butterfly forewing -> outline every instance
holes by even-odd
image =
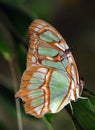
[[[74,90],[73,90],[75,86],[74,81],[75,83],[79,79],[77,69],[75,62],[71,53],[66,51],[70,49],[69,48],[65,41],[62,37],[56,30],[56,29],[46,22],[41,20],[36,20],[30,25],[29,29],[29,33],[30,41],[29,39],[30,46],[28,52],[27,59],[27,63],[25,72],[23,74],[21,82],[20,90],[17,92],[16,97],[20,97],[25,103],[25,107],[26,113],[28,113],[37,117],[41,117],[46,113],[48,112],[55,113],[59,111],[72,100],[73,100],[73,95],[75,99],[76,97]]]

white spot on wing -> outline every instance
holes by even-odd
[[[59,43],[61,44],[56,43],[56,46],[60,48],[60,49],[64,51],[70,48],[68,46],[66,43]]]
[[[43,73],[47,73],[47,69],[45,68],[40,68],[37,70]]]
[[[60,48],[61,50],[65,51],[65,49],[64,48],[59,45],[61,44],[56,43],[56,46]]]
[[[34,56],[32,56],[32,62],[35,63],[36,61],[36,57]]]
[[[41,88],[45,90],[46,88],[46,86],[41,86],[43,87]]]
[[[39,28],[34,28],[34,31],[37,32],[39,31]]]
[[[37,25],[37,27],[41,29],[42,28],[44,27],[41,25]]]
[[[34,41],[34,43],[35,45],[38,41],[36,38]]]

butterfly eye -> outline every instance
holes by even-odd
[[[40,33],[40,38],[45,41],[48,42],[52,42],[53,40],[57,42],[59,42],[59,38],[54,34],[50,31],[47,31],[45,32],[41,34]]]

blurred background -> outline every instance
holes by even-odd
[[[27,31],[30,24],[34,19],[39,18],[45,20],[51,24],[61,33],[71,49],[76,61],[80,75],[80,76],[84,77],[85,81],[85,87],[91,90],[95,93],[95,1],[93,0],[14,0],[0,0],[0,130],[16,130],[18,129],[16,113],[16,109],[15,100],[14,96],[19,87],[20,83],[20,79],[24,70],[25,70],[27,52],[28,44],[28,35]],[[54,115],[53,124],[55,130],[73,130],[74,126],[71,118],[68,113],[64,109],[59,113]],[[42,119],[37,119],[31,116],[25,114],[24,109],[21,102],[21,110],[23,125],[24,130],[48,130]],[[88,128],[84,130],[95,130]],[[95,121],[93,119],[93,124]]]

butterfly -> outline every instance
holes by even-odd
[[[20,98],[24,101],[24,105],[26,113],[34,116],[38,118],[42,117],[47,113],[57,113],[62,109],[68,104],[72,102],[70,101],[76,101],[79,97],[80,99],[83,88],[84,83],[83,82],[79,77],[78,70],[74,59],[69,47],[63,38],[54,27],[53,27],[48,23],[42,20],[38,19],[35,19],[29,27],[29,48],[27,56],[27,60],[26,69],[23,74],[21,81],[20,90],[16,93],[15,98]]]

